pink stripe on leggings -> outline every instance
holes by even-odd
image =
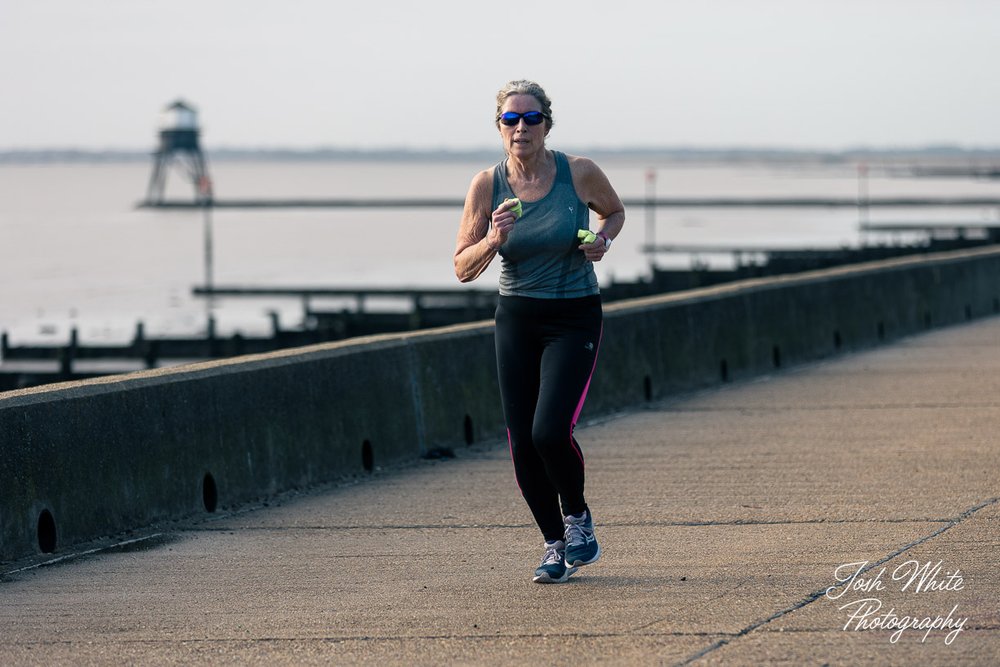
[[[579,400],[571,422],[570,439],[571,446],[576,453],[580,460],[582,466],[584,463],[582,453],[579,448],[575,443],[572,436],[573,430],[578,420],[581,411],[585,402],[596,366],[598,356],[603,335],[603,323],[602,323],[598,341],[594,356],[594,362],[581,396]]]

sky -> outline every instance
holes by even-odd
[[[556,0],[516,2],[449,0],[336,2],[327,0],[0,0],[0,149],[148,149],[154,145],[159,111],[178,97],[199,109],[203,147],[217,148],[473,149],[500,145],[493,121],[496,91],[509,79],[537,80],[552,98],[555,124],[548,143],[566,147],[774,147],[804,149],[895,148],[941,144],[1000,148],[1000,0]]]

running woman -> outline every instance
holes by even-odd
[[[464,283],[478,278],[498,253],[502,259],[495,333],[499,383],[515,477],[526,502],[545,541],[541,565],[534,571],[533,582],[562,583],[580,567],[597,561],[601,553],[584,493],[584,456],[573,434],[595,368],[602,336],[602,305],[593,263],[603,259],[625,223],[624,205],[603,172],[592,160],[547,149],[546,139],[553,125],[550,99],[535,81],[510,81],[498,92],[495,119],[507,158],[474,176],[466,198],[454,256],[456,276]],[[598,217],[591,235],[579,232],[590,228],[590,211]]]

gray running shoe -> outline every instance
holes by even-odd
[[[533,579],[534,583],[563,583],[576,571],[576,567],[567,567],[565,559],[565,549],[563,541],[545,542],[545,551],[541,564],[535,571]]]
[[[594,534],[594,527],[590,513],[586,511],[578,515],[571,515],[564,517],[565,533],[565,560],[568,566],[579,566],[591,564],[597,561],[601,555],[601,550]]]

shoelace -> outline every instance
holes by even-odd
[[[567,547],[586,544],[591,534],[592,536],[592,531],[587,531],[584,526],[570,521],[566,523],[566,529],[565,534]]]
[[[563,558],[563,554],[557,548],[553,547],[551,548],[547,548],[542,561],[542,565],[555,564],[562,562]]]

